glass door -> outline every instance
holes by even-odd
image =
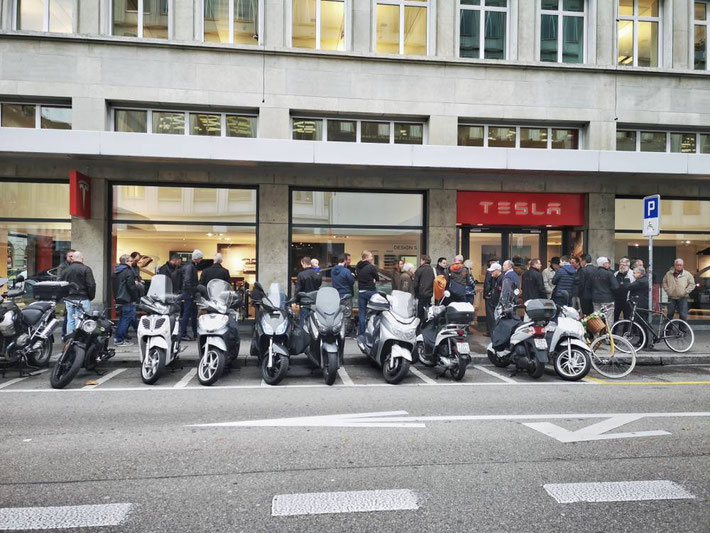
[[[520,265],[524,267],[533,258],[540,258],[540,233],[525,233],[511,232],[509,236],[508,258],[514,261],[518,265],[517,257],[521,259]]]
[[[468,245],[468,253],[463,256],[473,261],[473,270],[472,275],[479,283],[476,288],[476,295],[474,302],[477,317],[485,317],[485,302],[482,296],[483,286],[489,262],[497,261],[499,262],[503,260],[502,254],[503,248],[503,234],[500,232],[476,232],[476,230],[471,230],[468,234],[466,241]]]

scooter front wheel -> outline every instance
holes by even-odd
[[[326,357],[324,357],[323,377],[326,385],[332,385],[335,381],[337,374],[338,367],[339,357],[337,352],[328,352]]]
[[[386,382],[390,384],[397,384],[401,382],[407,374],[411,363],[406,359],[402,357],[398,357],[393,360],[390,354],[385,360],[382,368],[383,376]]]
[[[278,384],[285,378],[289,365],[289,358],[287,357],[274,354],[272,358],[272,367],[268,366],[269,359],[268,354],[262,356],[261,365],[261,371],[263,380],[268,384],[273,386]]]
[[[212,347],[207,349],[205,353],[200,360],[198,364],[198,377],[200,384],[208,386],[214,384],[223,373],[226,365],[226,355],[221,349]]]
[[[569,381],[578,381],[585,377],[589,372],[591,367],[591,359],[589,354],[576,347],[572,347],[570,350],[563,346],[554,361],[554,368],[556,373],[562,380]]]
[[[146,355],[141,366],[141,376],[144,383],[151,385],[157,382],[157,381],[163,372],[165,367],[166,351],[161,348],[151,348]]]

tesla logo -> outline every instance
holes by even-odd
[[[479,204],[482,208],[485,214],[514,215],[520,216],[533,215],[541,216],[542,215],[551,215],[562,216],[562,205],[558,202],[534,202],[518,201],[514,202],[508,201],[500,201],[496,202],[490,201],[480,201]]]
[[[90,186],[88,182],[83,180],[78,181],[78,186],[81,192],[82,202],[82,208],[83,210],[86,206],[86,195],[90,188]]]
[[[91,179],[77,171],[71,171],[69,176],[70,180],[70,214],[77,217],[87,219],[91,217]]]

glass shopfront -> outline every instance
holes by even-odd
[[[695,277],[696,287],[689,299],[690,309],[690,318],[710,318],[710,200],[661,198],[661,235],[654,237],[653,246],[654,271],[653,276],[655,290],[654,301],[667,302],[667,296],[661,289],[662,279],[666,272],[672,268],[676,258],[683,259],[685,269]],[[641,234],[643,210],[641,197],[617,197],[615,203],[615,259],[625,256],[644,261],[644,265],[648,268],[648,238]]]

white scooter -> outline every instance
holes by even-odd
[[[548,333],[547,338],[549,345],[549,353],[553,361],[555,372],[562,379],[568,381],[578,381],[585,377],[590,370],[592,353],[590,347],[585,341],[585,330],[580,320],[579,313],[574,308],[567,306],[558,306],[559,312],[557,323],[551,322],[547,328]]]
[[[142,297],[138,307],[148,314],[140,318],[139,325],[137,332],[141,365],[141,376],[144,383],[149,384],[155,384],[167,366],[173,364],[178,358],[180,351],[180,327],[179,318],[181,297],[172,293],[172,283],[170,278],[165,275],[156,275],[152,278],[147,295]]]
[[[367,306],[369,315],[364,335],[358,336],[357,342],[360,350],[382,368],[383,377],[387,383],[397,384],[406,376],[412,363],[416,340],[416,330],[420,320],[416,316],[414,302],[412,295],[406,292],[395,290],[391,295],[385,296],[378,294],[373,295]]]

